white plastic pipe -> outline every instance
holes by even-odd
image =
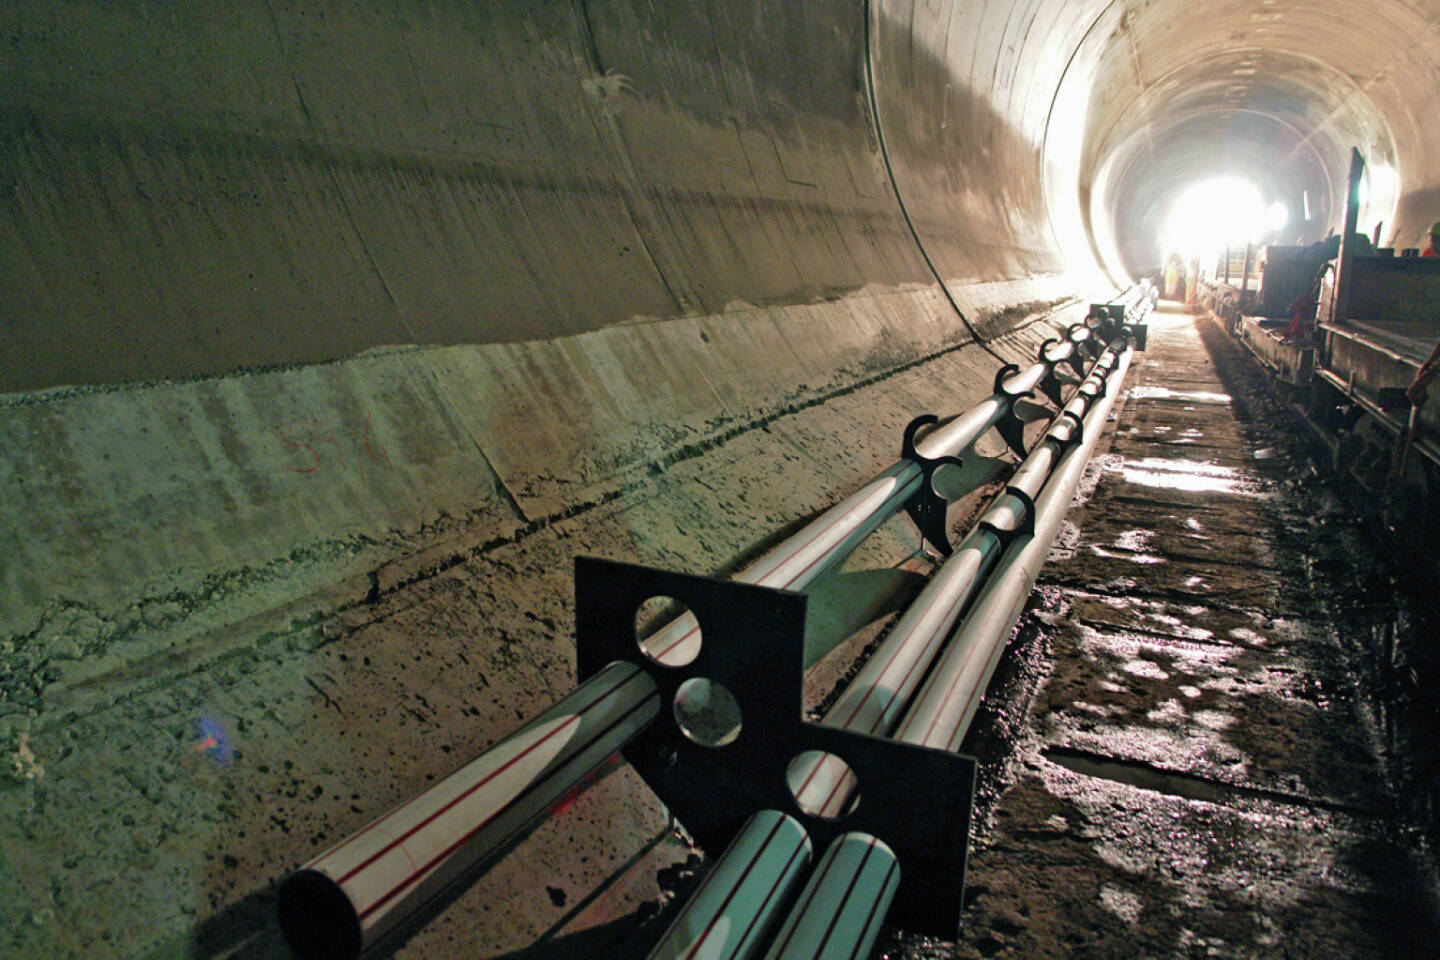
[[[301,957],[356,957],[475,864],[490,856],[612,752],[625,744],[660,713],[654,687],[636,666],[617,663],[584,683],[569,697],[441,783],[337,845],[290,877],[281,889],[281,924]],[[803,589],[836,563],[908,500],[922,480],[921,469],[909,460],[900,461],[738,575],[740,581],[793,590]],[[916,441],[921,456],[937,457],[962,453],[1011,409],[1011,396],[997,393]],[[698,622],[687,612],[642,642],[645,653],[663,664],[688,664],[698,650]],[[1073,342],[1047,351],[1042,361],[1007,379],[1006,386],[1018,394],[1032,389],[1054,365],[1075,350]],[[606,710],[625,703],[624,722],[605,726]],[[548,767],[534,768],[542,757]]]
[[[924,479],[920,466],[904,459],[831,508],[735,577],[740,582],[781,589],[802,590],[835,564],[909,500]],[[699,625],[693,613],[685,612],[644,639],[640,647],[651,660],[667,666],[685,666],[698,655],[701,641]]]
[[[649,956],[649,960],[743,960],[756,956],[793,896],[812,858],[813,848],[807,833],[796,820],[776,810],[763,810],[752,816],[710,871],[703,882]]]
[[[988,569],[1000,553],[1000,540],[987,530],[974,530],[934,575],[826,715],[824,723],[875,736],[887,736],[901,718],[905,707],[920,685],[931,663]],[[825,752],[808,752],[787,771],[788,785],[801,809],[818,816],[835,818],[845,811],[855,790],[855,775],[843,761]]]
[[[802,590],[830,569],[911,498],[923,480],[921,469],[912,461],[902,460],[830,509],[734,577],[737,581],[777,589]],[[995,393],[956,418],[935,427],[916,440],[916,452],[930,459],[961,454],[1008,413],[1014,400],[1009,394]],[[640,644],[646,656],[665,666],[683,666],[693,661],[700,649],[701,637],[697,619],[687,611],[659,628]],[[1048,359],[1006,379],[1005,386],[1021,394],[1032,389],[1063,355]],[[1060,345],[1074,351],[1073,343]]]
[[[580,781],[655,719],[659,712],[659,694],[649,675],[633,663],[613,662],[590,681],[470,763],[311,861],[284,883],[278,896],[281,927],[295,952],[302,958],[354,958],[500,848],[546,812]]]
[[[1015,530],[1029,507],[1014,495],[1002,494],[926,585],[825,716],[826,724],[875,736],[889,736],[960,617],[1001,554],[1001,540],[981,523],[1003,531]],[[856,788],[853,772],[838,758],[822,752],[807,753],[789,769],[786,780],[801,809],[825,818],[844,814]],[[1014,475],[1012,483],[1023,476],[1035,489],[1025,491],[1033,496],[1044,483],[1075,425],[1067,418],[1057,417],[1055,424]],[[1105,369],[1114,365],[1109,352],[1094,366]]]
[[[1017,488],[1032,498],[1036,497],[1052,473],[1057,459],[1080,427],[1084,417],[1101,391],[1102,381],[1110,375],[1119,355],[1113,350],[1108,350],[1099,357],[1084,381],[1063,409],[1069,416],[1057,417],[1040,442],[1012,476],[1008,484],[1008,488]],[[998,524],[1002,530],[1008,527]]]
[[[901,879],[898,860],[887,845],[869,834],[853,832],[838,836],[828,848],[767,953],[764,960],[853,960],[869,956]]]
[[[1091,387],[1110,370],[1104,396],[1082,403],[1074,412],[1085,415],[1082,442],[1066,447],[1075,422],[1062,416],[1026,463],[1035,490],[1035,534],[1016,539],[948,646],[895,735],[898,740],[957,751],[1016,620],[1023,609],[1081,475],[1090,458],[1127,371],[1131,353],[1127,346],[1118,355],[1109,350],[1096,364],[1085,385]],[[792,960],[864,956],[873,945],[870,922],[886,913],[899,879],[887,869],[868,862],[869,836],[851,834],[843,858],[840,840],[830,847],[765,960]],[[829,754],[812,754],[790,772],[790,785],[803,809],[833,818],[845,812],[856,786],[851,770]],[[861,679],[887,654],[886,645],[913,614],[917,623],[937,613],[921,596],[837,705],[850,706],[843,715],[833,708],[826,721],[853,728],[874,719],[872,732],[889,732],[880,711],[873,708],[862,717],[863,706],[881,690],[880,698],[904,704],[905,700],[872,679],[862,686]],[[948,634],[955,617],[944,616],[930,624],[935,633],[925,635],[911,628],[897,650],[888,653],[922,672],[934,658],[939,641]],[[1000,529],[1013,529],[1025,508],[1019,498],[1006,494],[981,519]],[[963,570],[965,597],[972,595],[984,571],[966,559]],[[998,553],[999,539],[979,525],[965,543],[985,543]],[[1094,398],[1099,390],[1086,390],[1085,397]],[[944,566],[935,579],[945,578]]]
[[[1015,541],[952,641],[948,644],[894,736],[906,742],[953,751],[959,749],[1012,630],[1029,597],[1031,589],[1068,508],[1073,493],[1095,447],[1129,365],[1132,350],[1125,349],[1110,376],[1106,394],[1093,404],[1085,419],[1086,428],[1082,441],[1068,450],[1036,500],[1036,527],[1034,536]]]

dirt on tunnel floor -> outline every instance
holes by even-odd
[[[1432,957],[1437,936],[1434,881],[1422,834],[1395,784],[1394,763],[1360,678],[1367,623],[1337,610],[1364,580],[1387,582],[1370,544],[1337,559],[1335,543],[1353,541],[1353,519],[1318,488],[1298,443],[1242,354],[1214,322],[1163,307],[1152,316],[1148,351],[1138,355],[1109,451],[1096,458],[1042,575],[1039,588],[966,746],[986,768],[969,874],[963,936],[956,946],[895,934],[883,948],[888,957]]]

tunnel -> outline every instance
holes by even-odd
[[[913,416],[960,414],[1097,302],[1120,301],[1163,266],[1171,210],[1195,184],[1232,177],[1285,216],[1254,242],[1305,246],[1344,230],[1346,212],[1375,248],[1421,247],[1440,210],[1440,7],[1426,2],[1095,0],[611,0],[157,3],[59,0],[0,8],[0,532],[0,953],[17,957],[283,957],[275,891],[298,866],[442,778],[576,688],[575,557],[602,557],[724,580],[889,465]],[[1424,822],[1387,793],[1310,797],[1302,775],[1248,781],[1241,753],[1220,780],[1154,773],[1172,755],[1101,756],[1082,735],[1105,715],[1103,682],[1072,739],[1042,745],[998,709],[975,751],[996,759],[978,790],[980,844],[959,940],[888,932],[884,956],[1254,956],[1385,956],[1432,941],[1435,885]],[[719,852],[694,843],[618,751],[497,860],[440,899],[385,955],[412,957],[643,956]],[[933,561],[903,516],[881,527],[842,574],[812,590],[806,633],[836,638],[806,679],[807,709],[816,709],[924,580]],[[1148,861],[1075,819],[1083,803],[1034,786],[1052,772],[1203,807],[1222,793],[1252,826],[1281,809],[1286,858],[1255,849],[1218,813],[1182,828],[1239,852],[1220,856],[1178,839]],[[1368,576],[1393,587],[1355,538],[1348,510],[1307,500],[1298,549],[1322,549],[1292,607],[1241,588],[1216,608],[1246,652],[1309,616]],[[1131,376],[1172,376],[1126,395],[1184,401],[1172,437],[1220,394],[1260,411],[1269,395],[1218,324],[1184,336],[1218,365],[1213,384],[1178,344],[1189,315],[1162,311]],[[1059,647],[1049,633],[1107,622],[1097,585],[1043,580],[1021,629],[1038,663]],[[1340,730],[1333,756],[1386,756],[1325,778],[1379,783],[1393,756],[1322,710],[1286,736],[1297,756],[1310,730]],[[1342,670],[1294,694],[1390,731],[1393,714],[1345,693]],[[1022,665],[987,697],[1033,715],[1060,694]],[[1010,816],[1056,844],[1034,877],[1004,857]],[[1165,838],[1169,813],[1124,794],[1110,823]],[[1206,640],[1177,600],[1150,624],[1203,652]],[[1395,611],[1365,636],[1419,635],[1425,615]],[[1248,440],[1243,465],[1265,467],[1282,441]],[[1315,865],[1311,833],[1336,836],[1333,869]],[[1301,503],[1293,478],[1260,499]],[[1088,619],[1055,598],[1087,589]],[[1109,430],[1145,429],[1132,406]],[[1085,910],[1045,909],[1082,889]],[[1195,707],[1200,726],[1240,721]],[[1137,654],[1129,676],[1163,669]]]

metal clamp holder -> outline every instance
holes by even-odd
[[[1080,357],[1082,353],[1086,358],[1093,360],[1098,357],[1104,347],[1099,335],[1098,329],[1092,328],[1082,323],[1076,323],[1067,328],[1067,339],[1076,345],[1076,351],[1072,354],[1071,367],[1080,375],[1084,374],[1083,365]],[[1083,338],[1075,338],[1076,329],[1086,331],[1089,335]]]
[[[1079,442],[1083,439],[1085,429],[1082,415],[1078,415],[1066,408],[1058,415],[1073,421],[1074,427],[1068,439],[1064,441],[1055,441],[1062,444],[1062,447],[1068,447]],[[1086,405],[1087,413],[1089,406],[1088,401]]]
[[[913,419],[906,427],[903,435],[901,456],[919,466],[922,471],[921,485],[905,504],[905,510],[919,529],[923,538],[943,556],[949,556],[953,551],[948,532],[948,509],[951,502],[936,492],[933,481],[936,471],[946,466],[964,469],[965,461],[955,455],[929,459],[919,453],[915,444],[916,435],[921,428],[938,423],[940,418],[932,414],[924,414]]]
[[[1046,375],[1038,385],[1038,389],[1057,407],[1063,407],[1064,403],[1062,395],[1063,382],[1055,375],[1055,368],[1061,360],[1052,363],[1046,359],[1045,353],[1051,345],[1063,342],[1057,338],[1050,338],[1041,344],[1038,354],[1039,360],[1049,365]],[[1071,353],[1072,359],[1078,350]]]
[[[1122,334],[1128,336],[1138,351],[1146,351],[1148,337],[1148,324],[1142,323],[1124,324],[1121,329]]]
[[[1028,455],[1024,435],[1025,421],[1016,413],[1016,403],[1023,398],[1032,398],[1035,394],[1031,391],[1012,391],[1006,388],[1004,381],[1021,371],[1017,364],[1006,364],[997,371],[992,393],[1009,397],[1009,406],[1005,413],[994,426],[1010,450],[1023,460]]]
[[[582,681],[617,659],[645,668],[658,688],[662,714],[624,750],[633,767],[704,848],[717,855],[736,835],[750,813],[768,808],[786,811],[801,822],[819,852],[844,831],[862,830],[887,843],[898,857],[902,881],[890,913],[890,922],[920,933],[954,939],[958,931],[977,762],[970,757],[803,721],[804,630],[807,598],[803,594],[593,558],[575,558],[578,675]],[[799,807],[786,781],[789,765],[807,751],[824,751],[841,759],[856,776],[860,802],[835,820],[814,816]],[[637,642],[635,616],[643,602],[660,595],[687,605],[699,625],[701,641],[697,657],[683,666],[665,666],[650,659]],[[677,701],[698,681],[708,681],[712,704],[723,687],[738,705],[738,733],[722,745],[710,746],[694,741],[677,716]]]
[[[1024,507],[1024,513],[1014,528],[1004,529],[983,518],[977,524],[978,528],[990,531],[1000,542],[1003,548],[1008,549],[1015,540],[1022,536],[1033,536],[1035,531],[1036,504],[1031,496],[1023,490],[1014,486],[1007,486],[1005,495],[1012,496],[1021,501]]]
[[[1073,334],[1076,329],[1089,329],[1083,324],[1076,323],[1067,328],[1067,340],[1074,344],[1076,348],[1065,361],[1077,376],[1084,377],[1086,372],[1084,363],[1085,355],[1089,355],[1091,359],[1098,355],[1100,346],[1094,332],[1090,330],[1091,336],[1081,339],[1073,339]]]
[[[1099,331],[1103,340],[1107,343],[1115,337],[1124,321],[1125,313],[1125,305],[1121,303],[1091,303],[1089,312],[1090,316],[1101,320]]]

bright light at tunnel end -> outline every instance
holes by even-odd
[[[1270,232],[1278,234],[1287,225],[1289,218],[1289,210],[1282,201],[1274,201],[1267,209],[1265,219],[1265,226]]]
[[[1178,253],[1184,258],[1212,259],[1226,248],[1259,242],[1283,229],[1289,220],[1289,210],[1283,202],[1275,201],[1267,206],[1258,187],[1243,178],[1224,176],[1196,182],[1183,190],[1175,200],[1167,216],[1159,237],[1163,254]]]

